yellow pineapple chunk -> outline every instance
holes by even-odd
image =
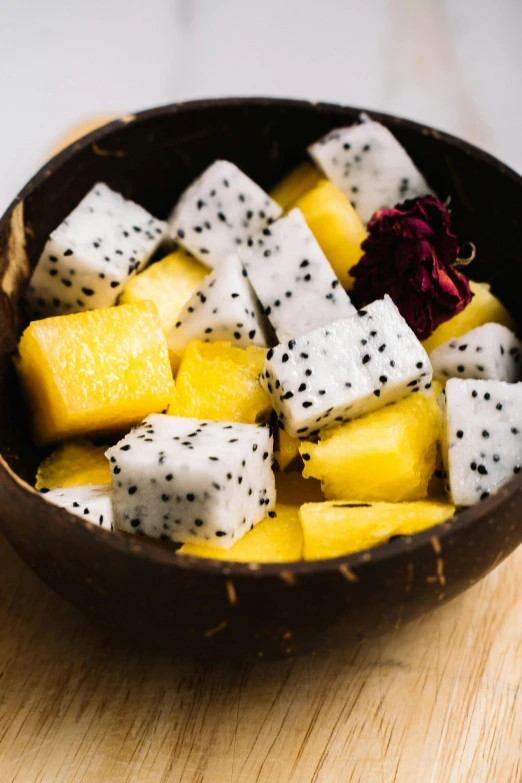
[[[303,475],[320,479],[326,499],[351,499],[395,502],[421,499],[427,496],[429,481],[436,467],[437,443],[440,436],[440,410],[437,403],[437,397],[441,387],[434,384],[434,391],[429,397],[422,394],[412,394],[406,398],[339,427],[323,432],[317,444],[306,442],[299,448],[305,464]]]
[[[301,209],[307,223],[343,286],[347,289],[353,288],[354,280],[350,275],[350,270],[360,259],[363,254],[361,243],[366,237],[366,231],[358,215],[344,194],[326,179],[321,179],[318,184],[295,202],[294,207]]]
[[[443,522],[452,517],[455,511],[454,506],[444,502],[434,501],[422,501],[407,503],[368,503],[358,500],[342,502],[309,503],[302,506],[299,513],[304,537],[304,559],[309,560],[336,557],[370,548],[387,541],[394,535],[410,535]]]
[[[303,546],[303,537],[298,514],[299,506],[276,504],[274,517],[268,516],[257,524],[229,549],[225,550],[200,543],[185,543],[177,552],[181,555],[190,555],[214,559],[241,562],[286,562],[300,560],[302,556]]]
[[[428,354],[441,344],[453,338],[461,337],[472,329],[490,322],[498,323],[512,329],[514,328],[514,321],[509,313],[497,297],[490,292],[490,286],[486,283],[478,283],[470,280],[470,286],[474,296],[468,306],[454,317],[443,323],[434,331],[432,335],[422,343]]]
[[[121,304],[142,302],[148,300],[153,301],[157,308],[162,329],[166,334],[173,328],[178,319],[180,311],[191,296],[199,287],[201,283],[210,270],[183,250],[179,249],[146,269],[129,280],[120,298]]]
[[[40,464],[37,472],[35,485],[36,489],[62,487],[78,486],[90,484],[96,485],[111,484],[110,462],[105,455],[108,445],[96,446],[88,440],[80,439],[62,444]]]
[[[284,430],[279,430],[277,435],[278,439],[278,449],[274,452],[277,463],[281,471],[286,470],[299,456],[299,449],[301,441],[288,435]]]
[[[165,335],[162,331],[155,306],[151,301],[54,317],[32,322],[24,332],[19,344],[19,356],[16,361],[22,385],[32,410],[34,438],[39,446],[87,434],[98,435],[121,432],[140,422],[147,414],[164,410],[171,400],[174,387]]]
[[[323,176],[319,170],[309,162],[303,162],[292,171],[275,186],[269,195],[286,211],[293,207],[295,201],[316,185]]]
[[[176,378],[176,394],[168,412],[172,415],[214,420],[253,423],[267,420],[271,410],[270,399],[259,383],[259,376],[268,350],[255,346],[249,346],[245,349],[234,347],[228,342],[206,343],[194,340],[187,347]]]
[[[305,503],[324,502],[324,496],[321,489],[321,485],[319,481],[313,478],[305,479],[300,472],[287,472],[289,473],[276,472],[275,475],[277,501],[280,503],[299,506]]]

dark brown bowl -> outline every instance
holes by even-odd
[[[304,156],[305,146],[333,127],[353,122],[361,110],[331,105],[272,99],[233,99],[176,104],[116,120],[70,146],[37,173],[0,221],[0,525],[13,547],[38,575],[68,600],[100,618],[107,625],[147,641],[152,639],[184,653],[203,655],[292,656],[327,646],[344,645],[398,626],[458,595],[497,565],[522,541],[522,476],[516,477],[489,499],[440,526],[362,553],[330,560],[280,565],[231,564],[177,556],[172,550],[145,539],[110,534],[46,502],[31,486],[40,455],[31,443],[25,411],[11,361],[23,325],[19,312],[20,294],[50,232],[99,178],[159,216],[166,217],[178,193],[215,158],[231,159],[267,189]],[[478,250],[472,276],[489,282],[518,320],[521,316],[522,179],[494,158],[460,140],[404,119],[371,113],[394,132],[443,199],[450,194],[455,223],[461,240],[472,239]]]

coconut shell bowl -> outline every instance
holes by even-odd
[[[59,594],[113,630],[187,654],[201,656],[290,657],[324,648],[344,646],[395,628],[459,595],[500,563],[522,540],[522,475],[516,476],[496,494],[443,524],[410,537],[402,537],[371,550],[334,559],[278,565],[229,563],[176,555],[174,548],[142,538],[107,532],[47,502],[32,486],[36,468],[43,455],[32,444],[27,413],[11,361],[24,324],[20,303],[30,273],[50,232],[58,225],[96,181],[101,180],[164,219],[179,193],[216,158],[230,159],[267,190],[303,159],[306,146],[334,127],[353,123],[360,109],[290,100],[236,99],[175,104],[115,120],[72,144],[46,164],[20,193],[0,221],[0,529],[22,559]],[[463,141],[401,118],[371,113],[392,130],[441,198],[451,195],[452,221],[460,240],[472,240],[478,250],[470,276],[491,283],[492,288],[521,323],[522,178],[489,155]]]

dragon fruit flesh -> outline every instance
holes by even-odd
[[[126,532],[179,542],[194,541],[211,541],[212,545],[227,549],[273,509],[275,502],[275,482],[272,470],[272,438],[268,427],[245,424],[208,421],[152,413],[122,440],[106,452],[112,467],[113,501],[116,527]]]
[[[240,254],[251,283],[281,343],[334,321],[348,317],[357,312],[341,285],[327,259],[306,223],[300,209],[293,209],[287,216],[278,220],[255,237],[248,240],[249,249]]]
[[[390,298],[386,296],[383,300],[377,300],[350,318],[338,321],[310,332],[268,351],[267,357],[260,380],[270,397],[278,416],[279,426],[291,436],[303,439],[316,435],[322,430],[350,420],[415,392],[430,388],[432,375],[431,365],[424,349],[404,320]]]
[[[496,380],[465,380],[454,378],[448,381],[442,397],[444,415],[443,456],[448,479],[447,489],[454,504],[458,506],[470,506],[486,498],[522,469],[522,383],[511,384]]]
[[[245,244],[249,238],[267,226],[282,214],[282,209],[255,183],[231,162],[219,160],[211,165],[181,196],[170,217],[169,228],[172,237],[197,258],[207,265],[213,267],[219,266],[229,254]]]
[[[167,224],[154,218],[142,207],[126,199],[103,183],[97,183],[69,215],[50,235],[32,275],[26,295],[28,313],[31,319],[108,307],[113,305],[128,278],[144,267],[164,237]]]
[[[426,181],[402,146],[386,127],[362,114],[360,123],[331,131],[309,147],[309,154],[324,173],[346,196],[365,225],[377,210],[384,207],[394,207],[398,202],[433,193]]]
[[[509,329],[502,325],[494,323],[488,323],[470,331],[460,338],[455,338],[438,346],[430,355],[434,376],[443,379],[454,377],[498,380],[513,383],[521,378],[521,358],[522,344]]]
[[[40,491],[48,501],[64,508],[71,513],[107,530],[113,530],[113,516],[111,499],[112,493],[110,485],[96,485],[75,486],[49,489],[44,487]]]
[[[188,301],[179,316],[178,320],[168,336],[169,349],[181,355],[190,341],[197,339],[207,342],[226,340],[239,347],[245,347],[250,344],[266,347],[265,320],[247,278],[243,274],[243,269],[237,257],[229,256],[219,268],[206,277],[202,285]]]

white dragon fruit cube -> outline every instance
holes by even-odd
[[[445,380],[450,377],[500,380],[513,383],[521,379],[521,360],[522,344],[510,330],[501,324],[487,323],[470,331],[460,338],[453,338],[434,349],[430,355],[434,376]]]
[[[166,223],[156,219],[140,206],[126,199],[103,183],[97,183],[63,222],[50,235],[31,278],[26,295],[28,314],[33,319],[113,306],[128,278],[144,267],[165,236]]]
[[[354,125],[333,130],[309,147],[311,157],[332,183],[344,193],[364,223],[368,222],[377,210],[384,207],[392,207],[405,200],[433,193],[430,187],[405,150],[389,130],[381,124],[361,114],[361,122]]]
[[[255,183],[235,165],[227,161],[218,160],[205,170],[181,196],[169,219],[169,231],[174,239],[197,258],[208,266],[217,267],[232,253],[244,246],[249,238],[267,226],[282,214],[282,209]]]
[[[284,342],[324,325],[353,315],[356,311],[314,236],[308,227],[300,209],[293,209],[287,216],[278,220],[255,237],[248,239],[248,249],[240,254],[251,283],[280,342]]]
[[[522,383],[511,384],[495,380],[464,380],[453,378],[448,381],[444,392],[441,396],[444,415],[443,457],[446,469],[449,495],[456,506],[470,506],[486,498],[522,470]]]
[[[180,356],[190,341],[197,339],[207,342],[226,340],[238,347],[245,347],[251,344],[266,347],[265,319],[251,286],[237,257],[229,256],[221,266],[207,277],[201,286],[187,302],[181,312],[178,320],[168,336],[169,349]]]
[[[248,424],[215,422],[152,413],[122,440],[106,452],[111,464],[115,521],[116,528],[131,533],[177,542],[208,542],[212,545],[227,549],[270,512],[275,504],[275,481],[272,469],[273,449],[272,438],[268,427]]]
[[[44,488],[40,490],[47,501],[64,508],[71,513],[107,530],[113,530],[112,493],[111,485],[86,485],[84,486],[74,486],[62,488]]]
[[[271,399],[278,416],[279,426],[291,436],[304,439],[316,435],[322,430],[350,420],[416,392],[423,392],[431,387],[432,371],[428,356],[390,298],[386,296],[383,300],[375,301],[352,317],[329,324],[269,350],[260,379]]]

